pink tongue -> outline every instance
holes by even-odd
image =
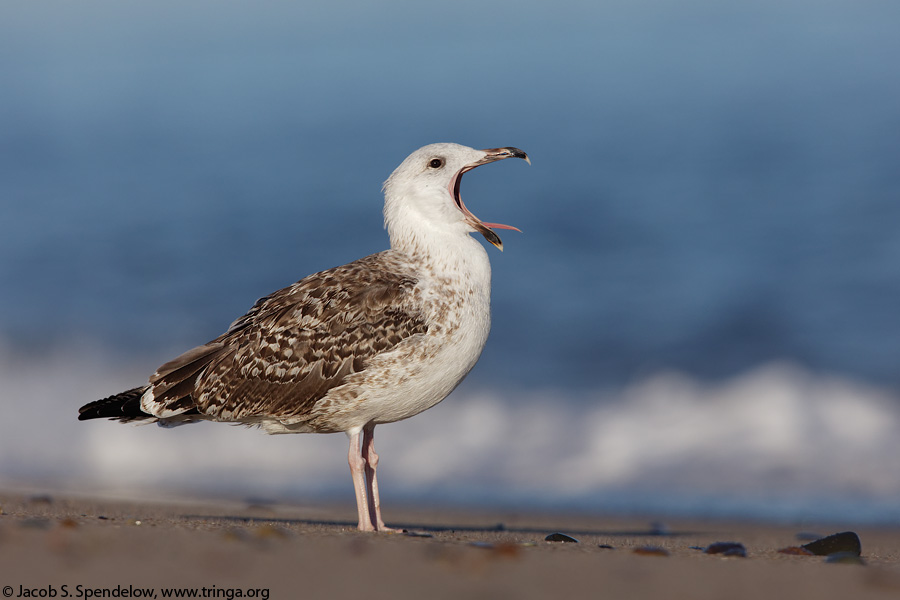
[[[494,223],[482,222],[483,225],[491,229],[501,229],[512,230],[517,231],[521,233],[521,230],[516,227],[502,224]]]

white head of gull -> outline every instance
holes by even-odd
[[[349,461],[356,495],[360,531],[384,531],[376,474],[378,457],[374,449],[374,426],[405,419],[428,409],[447,397],[477,362],[490,330],[490,264],[484,248],[468,234],[477,232],[502,251],[502,243],[493,229],[516,229],[506,225],[483,222],[468,209],[459,195],[461,175],[480,165],[512,157],[529,160],[525,152],[513,147],[479,150],[445,142],[422,147],[405,159],[384,184],[384,217],[392,248],[307,277],[263,298],[216,339],[188,351],[158,368],[144,385],[86,405],[79,410],[79,419],[110,418],[125,422],[153,422],[169,427],[204,420],[258,425],[270,433],[346,433],[350,439]]]

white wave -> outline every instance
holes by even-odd
[[[524,393],[479,390],[463,385],[448,401],[409,421],[378,427],[375,438],[382,460],[379,476],[386,501],[426,497],[451,501],[495,501],[604,508],[619,498],[661,510],[686,506],[702,511],[733,505],[751,513],[779,514],[778,506],[812,514],[829,505],[891,507],[900,493],[900,401],[887,391],[839,378],[815,376],[786,364],[772,364],[719,384],[704,383],[676,373],[661,373],[618,392],[577,393],[552,388]],[[0,486],[39,484],[51,488],[115,491],[230,491],[250,495],[314,496],[339,491],[351,494],[344,436],[268,436],[259,431],[216,424],[201,424],[166,430],[151,426],[137,427],[102,421],[76,422],[77,408],[82,404],[138,384],[153,367],[117,364],[98,351],[64,351],[28,360],[0,347],[0,397],[5,413],[0,422]],[[874,517],[898,518],[896,507]]]

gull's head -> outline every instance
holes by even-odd
[[[512,157],[523,159],[530,163],[526,153],[516,148],[510,147],[479,150],[452,143],[438,143],[422,147],[411,154],[399,165],[384,184],[385,200],[385,223],[393,242],[396,235],[420,235],[431,229],[467,234],[473,232],[481,233],[490,243],[502,250],[502,242],[493,229],[510,229],[518,231],[514,226],[482,222],[465,206],[460,195],[460,183],[463,174],[481,165]]]

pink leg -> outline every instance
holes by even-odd
[[[366,477],[368,485],[368,506],[372,521],[378,531],[396,531],[396,530],[386,527],[381,514],[380,499],[378,489],[376,472],[379,458],[374,449],[374,425],[369,425],[364,428],[362,454],[366,464]]]
[[[350,444],[348,456],[348,460],[353,480],[359,517],[358,529],[361,531],[376,531],[371,518],[369,503],[367,499],[366,488],[367,468],[365,460],[362,453],[362,447],[360,443],[360,431],[352,433],[348,432],[350,439]]]

